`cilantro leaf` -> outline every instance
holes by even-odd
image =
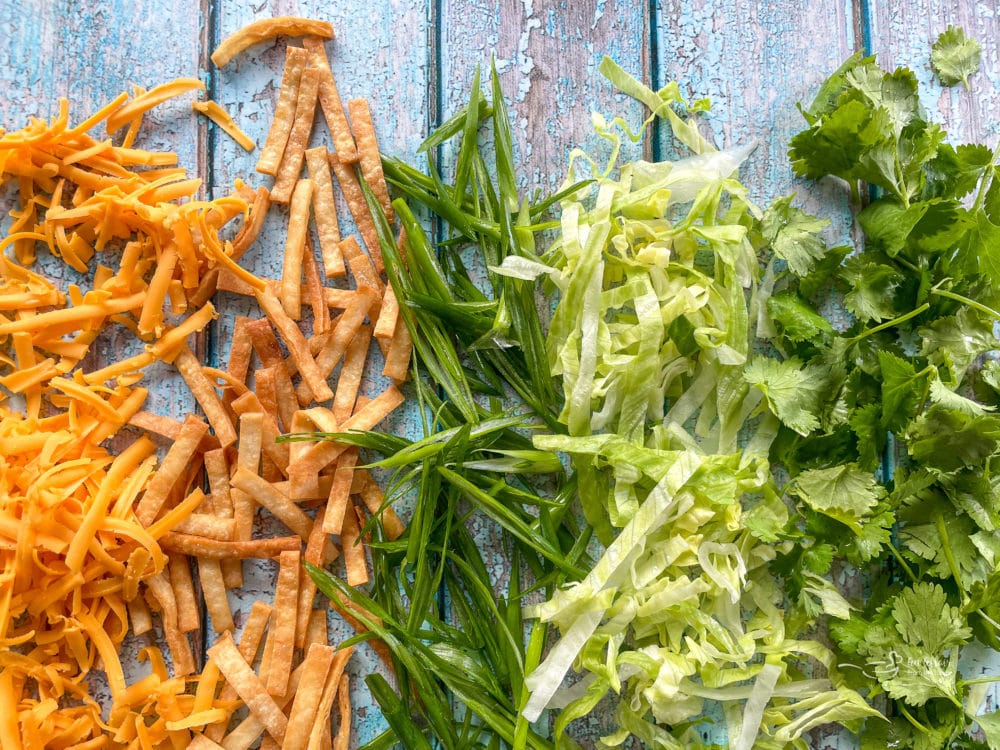
[[[856,256],[846,260],[840,275],[852,287],[845,297],[845,306],[861,322],[892,318],[896,316],[895,299],[895,292],[903,280],[902,274],[890,266],[867,259],[862,256]]]
[[[761,231],[776,256],[786,261],[790,270],[799,277],[809,273],[816,262],[823,258],[825,251],[825,243],[817,234],[829,225],[829,220],[814,217],[791,205],[792,194],[773,202],[765,212],[761,222]]]
[[[866,517],[884,495],[884,491],[871,473],[859,469],[857,465],[851,463],[824,469],[812,469],[802,472],[795,480],[794,493],[812,509],[846,524],[857,534],[861,533],[860,521]]]
[[[914,416],[919,402],[921,390],[918,381],[924,373],[918,374],[912,364],[885,350],[877,352],[882,378],[882,424],[885,429],[892,431],[902,430]]]
[[[963,308],[953,315],[939,318],[928,325],[919,328],[918,333],[922,338],[920,355],[928,358],[929,362],[937,366],[946,368],[950,374],[952,384],[956,385],[960,384],[969,368],[977,357],[1000,347],[1000,343],[995,335],[992,322],[979,313],[968,308]]]
[[[946,143],[939,147],[936,156],[925,165],[927,180],[925,187],[925,195],[932,197],[950,196],[959,199],[974,190],[984,172],[994,161],[994,152],[983,144],[963,144],[955,147]]]
[[[926,582],[917,582],[910,588],[904,589],[894,600],[891,612],[895,623],[895,628],[908,643],[920,646],[934,654],[941,654],[953,647],[966,643],[972,636],[971,630],[966,626],[958,608],[948,605],[946,594],[940,585]]]
[[[880,404],[872,403],[854,410],[851,415],[849,423],[852,430],[857,437],[858,464],[863,470],[874,472],[880,463],[882,455],[887,443],[886,429],[882,424]]]
[[[749,363],[744,370],[744,376],[748,383],[762,392],[768,405],[783,424],[802,435],[806,435],[820,425],[818,416],[820,396],[825,389],[826,373],[822,368],[810,365],[803,367],[798,359],[794,358],[782,362],[764,357],[758,357]]]
[[[952,472],[965,466],[975,467],[988,457],[996,453],[1000,439],[1000,420],[993,416],[982,416],[976,417],[935,404],[912,423],[908,434],[907,447],[911,457],[929,467],[944,472]]]
[[[768,312],[781,334],[790,341],[795,343],[819,341],[834,333],[832,325],[823,317],[816,312],[795,293],[786,291],[770,296],[766,302]]]
[[[968,78],[979,69],[981,61],[981,46],[975,39],[967,37],[962,28],[949,25],[932,46],[931,59],[932,68],[944,86],[953,86],[961,81],[968,90],[969,88]]]

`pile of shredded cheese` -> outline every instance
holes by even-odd
[[[65,99],[52,123],[34,119],[25,129],[0,135],[0,174],[4,183],[15,180],[19,199],[12,228],[0,246],[0,352],[0,386],[23,399],[23,408],[0,408],[0,747],[185,747],[192,736],[187,728],[227,718],[241,703],[215,697],[218,671],[170,678],[159,650],[152,646],[141,651],[153,668],[148,677],[128,686],[117,654],[132,622],[176,608],[165,572],[167,557],[156,538],[170,526],[146,527],[138,521],[132,507],[156,471],[155,443],[142,435],[116,456],[101,446],[141,409],[147,392],[135,386],[144,367],[156,360],[172,361],[185,348],[188,335],[203,329],[216,313],[210,302],[214,268],[236,268],[234,244],[221,240],[220,229],[237,216],[247,217],[251,192],[206,202],[195,198],[201,183],[176,166],[176,155],[132,148],[144,111],[161,99],[141,92],[129,102],[124,94],[78,125],[71,127]],[[148,343],[144,354],[87,374],[81,364],[101,330],[112,322],[127,327]],[[89,272],[92,259],[118,257],[117,268],[97,264],[91,290],[72,285],[65,292],[26,267],[34,262],[37,242],[77,271]],[[88,673],[95,668],[105,672],[114,704],[108,713],[89,694]],[[106,120],[112,128],[129,126],[122,146],[93,139],[87,132]],[[165,303],[176,316],[174,323],[164,319]],[[138,592],[141,581],[152,595],[146,599]],[[201,682],[195,694],[187,692],[190,681]]]

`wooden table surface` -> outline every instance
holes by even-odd
[[[715,106],[704,122],[721,147],[756,140],[757,149],[741,176],[759,203],[798,190],[809,208],[834,219],[833,233],[846,234],[851,210],[838,185],[806,185],[793,179],[786,156],[787,141],[803,124],[795,102],[809,102],[821,80],[855,50],[876,53],[883,66],[908,65],[916,71],[927,106],[948,126],[952,140],[996,143],[1000,125],[1000,2],[996,0],[631,0],[504,0],[499,4],[471,0],[0,0],[0,126],[19,128],[29,115],[53,116],[59,96],[68,96],[77,121],[134,83],[148,87],[176,77],[198,76],[259,145],[270,125],[283,59],[284,40],[257,46],[220,71],[207,64],[208,54],[221,39],[255,18],[298,14],[332,21],[338,36],[329,49],[343,97],[371,97],[375,124],[385,152],[411,160],[427,130],[463,100],[475,69],[495,55],[511,108],[522,185],[552,190],[561,181],[570,148],[595,143],[590,122],[591,109],[640,121],[640,107],[614,93],[596,70],[605,53],[655,88],[675,79],[694,98],[709,96]],[[238,176],[256,186],[255,158],[191,113],[187,96],[156,109],[147,119],[139,144],[178,151],[181,164],[204,177],[209,196],[226,194]],[[983,66],[968,92],[960,87],[944,90],[933,81],[928,62],[931,42],[950,22],[961,26],[983,44]],[[147,376],[152,392],[147,409],[177,417],[194,408],[183,384],[165,368]],[[218,302],[222,315],[205,339],[208,362],[224,362],[234,317],[255,312],[247,301],[227,295]],[[277,277],[282,260],[278,221],[244,260],[253,272]],[[356,723],[361,740],[371,738],[383,725],[376,706],[359,693]],[[244,611],[254,596],[270,598],[274,570],[262,565],[241,601]],[[130,333],[106,336],[102,350],[110,357],[139,351]],[[631,155],[668,155],[669,143],[648,140]],[[357,675],[373,668],[371,655],[362,654],[351,667]],[[412,432],[412,414],[395,419],[391,428]],[[849,747],[851,742],[832,737],[816,746]],[[51,265],[51,273],[73,274]]]

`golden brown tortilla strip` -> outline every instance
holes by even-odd
[[[352,166],[345,163],[333,152],[329,157],[330,166],[339,184],[357,228],[377,269],[381,272],[384,268],[378,237],[372,217],[368,209],[357,177]]]
[[[312,198],[312,181],[305,179],[296,182],[291,198],[289,222],[284,250],[281,285],[281,300],[286,313],[294,320],[299,320],[301,316],[301,300],[303,260],[308,232],[310,206]]]
[[[203,436],[207,433],[208,427],[204,422],[193,415],[188,415],[180,434],[171,447],[135,509],[136,516],[144,526],[149,526],[155,521],[177,479],[182,476],[196,452]]]
[[[325,49],[324,42],[321,38],[306,37],[302,42],[309,53],[309,64],[320,71],[319,101],[332,137],[335,149],[345,163],[355,163],[358,159],[358,154]]]
[[[271,201],[279,203],[288,203],[302,170],[305,149],[308,143],[312,130],[318,91],[319,71],[308,68],[302,74],[296,105],[295,119],[278,170],[274,185],[271,190]]]
[[[288,46],[286,50],[286,58],[279,96],[271,126],[256,167],[256,171],[273,176],[276,176],[295,118],[295,113],[301,79],[309,57],[307,50],[299,47]]]
[[[235,687],[239,696],[272,737],[279,741],[283,741],[288,719],[282,710],[240,653],[235,644],[230,633],[225,633],[207,652],[209,656],[216,664],[228,683]]]
[[[357,148],[362,175],[376,197],[390,223],[394,223],[395,219],[388,190],[383,171],[381,156],[376,136],[368,101],[364,99],[353,99],[348,102],[348,109]]]
[[[323,260],[325,276],[329,278],[342,276],[346,274],[344,262],[337,245],[341,239],[340,231],[333,191],[333,186],[328,159],[328,153],[324,146],[306,150],[305,155],[308,171],[313,183],[313,213],[316,221],[321,255]]]

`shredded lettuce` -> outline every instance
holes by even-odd
[[[750,387],[744,374],[770,285],[758,261],[762,215],[735,176],[753,147],[717,151],[685,116],[705,107],[686,105],[674,83],[654,93],[606,59],[601,69],[617,86],[667,119],[678,140],[694,155],[669,163],[617,163],[621,137],[638,138],[622,121],[593,116],[598,133],[612,142],[612,163],[601,167],[580,151],[571,156],[567,185],[576,184],[584,167],[597,179],[562,200],[559,236],[540,260],[508,259],[497,271],[523,279],[546,275],[558,297],[547,337],[549,365],[567,397],[559,418],[568,434],[535,436],[535,448],[569,454],[576,469],[582,510],[606,549],[588,575],[527,610],[529,615],[557,627],[561,637],[526,681],[530,695],[522,714],[535,722],[547,707],[562,708],[555,722],[557,742],[569,722],[586,715],[609,693],[615,694],[617,730],[601,739],[601,748],[619,747],[635,736],[648,747],[685,748],[701,744],[692,727],[709,719],[708,703],[720,703],[733,748],[780,747],[827,720],[847,723],[878,714],[842,682],[827,648],[786,629],[781,586],[768,567],[780,548],[776,534],[789,515],[767,457],[778,424],[761,402],[778,396]],[[815,576],[816,616],[847,617],[851,607],[822,577]],[[573,668],[585,675],[568,687],[563,681]]]

